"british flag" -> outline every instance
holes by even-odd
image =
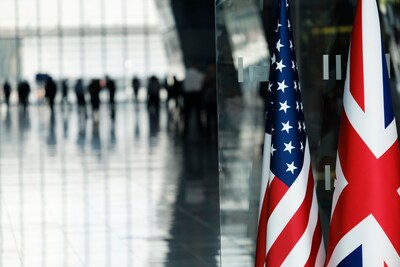
[[[318,212],[318,206],[311,167],[309,148],[301,98],[301,87],[298,76],[293,39],[292,27],[290,18],[289,5],[285,0],[279,0],[279,14],[275,30],[275,45],[271,59],[269,83],[268,101],[262,175],[259,218],[255,267],[291,266],[324,266],[325,254]]]
[[[375,267],[384,266],[400,266],[400,160],[396,124],[391,102],[388,72],[381,40],[379,18],[376,0],[359,0],[356,11],[350,48],[344,94],[344,107],[339,138],[336,172],[335,188],[332,207],[331,222],[326,266],[371,266]]]

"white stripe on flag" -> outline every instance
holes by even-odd
[[[311,251],[313,235],[317,224],[318,218],[318,202],[317,202],[315,190],[314,190],[311,209],[310,210],[309,219],[307,227],[301,238],[300,238],[281,266],[287,267],[300,266],[304,266],[308,259]]]
[[[395,120],[393,120],[389,126],[385,128],[384,103],[383,90],[377,90],[377,88],[382,88],[383,84],[381,44],[381,38],[379,26],[376,22],[378,19],[376,2],[372,4],[363,4],[363,26],[362,30],[363,40],[363,54],[364,86],[364,106],[365,112],[358,104],[350,92],[350,64],[351,54],[349,50],[349,57],[347,67],[346,78],[343,101],[345,112],[351,124],[377,158],[380,158],[393,144],[397,139],[397,133]],[[377,53],[370,53],[370,51],[377,51]]]
[[[324,266],[326,256],[324,243],[322,238],[321,241],[321,242],[317,256],[315,266]]]
[[[310,158],[308,141],[307,139],[305,150],[305,154],[302,169],[299,175],[295,181],[278,204],[272,213],[268,221],[267,228],[267,237],[268,235],[266,250],[268,254],[271,247],[292,217],[300,207],[305,197],[307,188],[308,178],[310,166]]]
[[[332,203],[331,218],[337,204],[338,199],[340,196],[340,195],[348,183],[346,179],[345,178],[341,165],[341,164],[338,152],[337,154],[336,173],[336,177],[334,185],[334,190]]]

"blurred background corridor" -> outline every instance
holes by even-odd
[[[35,266],[39,267],[76,266],[171,266],[219,266],[219,192],[218,173],[214,1],[144,0],[2,0],[0,7],[0,267]]]

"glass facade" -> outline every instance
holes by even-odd
[[[0,4],[0,77],[1,81],[8,79],[15,85],[19,79],[25,79],[33,83],[37,74],[42,73],[48,74],[57,79],[76,79],[82,77],[87,80],[93,78],[101,78],[108,74],[117,81],[119,88],[125,88],[130,85],[132,76],[136,75],[143,79],[151,75],[156,75],[161,78],[170,72],[183,78],[182,55],[171,47],[179,47],[179,43],[171,16],[164,18],[160,14],[170,14],[169,1],[123,0],[89,0],[85,1],[75,0],[18,0],[3,0]],[[169,28],[162,27],[168,19]]]
[[[254,266],[255,244],[259,206],[260,186],[265,116],[263,98],[266,89],[269,71],[270,48],[274,31],[274,0],[250,0],[222,1],[216,0],[218,100],[219,112],[220,197],[221,213],[221,244],[222,266]],[[312,166],[316,183],[325,243],[327,238],[335,172],[337,142],[343,90],[350,38],[356,1],[351,0],[309,1],[290,1],[295,45],[302,92],[305,116],[312,160]],[[378,1],[380,10],[383,41],[390,69],[392,95],[396,116],[400,119],[400,62],[399,58],[400,40],[400,5],[398,1]]]

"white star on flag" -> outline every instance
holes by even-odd
[[[293,174],[294,174],[294,170],[298,168],[294,165],[294,161],[290,164],[286,163],[286,164],[288,168],[286,171],[289,172],[289,171]]]
[[[283,60],[279,61],[281,62],[277,62],[277,65],[276,70],[278,70],[279,68],[280,72],[282,72],[283,68],[284,68],[287,66],[283,64]]]
[[[285,46],[281,44],[280,39],[279,39],[276,45],[276,49],[277,49],[279,53],[280,51],[280,49]]]
[[[283,25],[279,23],[279,22],[278,20],[277,30],[274,32],[278,32],[280,27]]]
[[[281,123],[283,127],[281,131],[287,131],[285,132],[289,133],[289,131],[292,127],[293,128],[290,124],[289,125],[290,121],[287,121],[287,123]]]
[[[273,153],[277,150],[273,147],[273,143],[271,146],[271,154],[273,157]]]
[[[282,110],[286,113],[287,113],[287,109],[291,107],[288,105],[287,106],[287,101],[286,101],[283,103],[279,102],[279,103],[281,106],[279,110],[281,111]]]
[[[288,144],[284,143],[285,147],[284,151],[288,151],[291,155],[291,150],[292,150],[296,147],[292,146],[292,142],[290,141]]]
[[[275,63],[276,63],[276,57],[274,53],[273,56],[271,58],[271,65]]]
[[[288,86],[285,85],[285,80],[284,80],[280,83],[279,81],[278,84],[278,89],[276,90],[282,90],[283,94],[284,93],[284,89],[288,87]]]

